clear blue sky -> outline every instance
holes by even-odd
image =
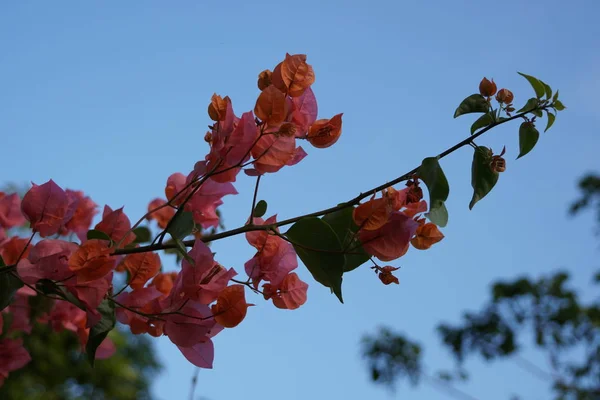
[[[425,359],[430,372],[453,364],[447,353],[439,349],[434,327],[440,320],[456,322],[464,309],[474,309],[486,299],[490,281],[525,273],[535,276],[564,267],[573,270],[577,284],[589,290],[589,277],[598,264],[597,242],[590,217],[568,218],[566,208],[576,195],[575,180],[586,171],[598,170],[600,66],[600,4],[596,1],[531,1],[493,2],[443,1],[304,1],[291,3],[278,1],[3,2],[0,6],[0,130],[2,162],[0,182],[44,182],[51,178],[64,187],[83,190],[100,205],[123,206],[132,219],[142,215],[150,199],[162,195],[166,178],[173,172],[187,173],[208,151],[203,139],[209,120],[205,110],[213,92],[230,96],[237,115],[254,107],[257,74],[282,60],[286,52],[306,54],[316,73],[315,90],[321,118],[344,112],[343,136],[333,148],[322,150],[305,147],[309,155],[302,163],[263,179],[259,197],[269,201],[269,212],[284,218],[330,206],[405,172],[468,135],[474,117],[451,118],[460,100],[475,91],[483,75],[514,91],[517,105],[529,98],[532,90],[516,71],[534,74],[558,89],[568,108],[529,156],[514,162],[518,151],[517,123],[497,130],[478,143],[499,150],[506,144],[508,167],[494,191],[469,212],[471,150],[465,149],[442,161],[451,186],[449,202],[450,220],[442,242],[424,253],[413,249],[394,265],[401,265],[400,285],[384,287],[367,267],[344,277],[344,306],[301,267],[298,273],[310,283],[308,303],[297,311],[280,310],[256,297],[244,323],[217,336],[214,370],[200,370],[197,393],[211,399],[442,399],[449,398],[425,386],[413,391],[403,384],[395,395],[370,383],[358,346],[361,336],[385,324],[418,339],[426,348]],[[513,361],[488,366],[476,360],[468,363],[473,379],[460,387],[479,399],[506,400],[512,392],[533,400],[548,399],[547,384],[520,370]],[[167,339],[156,341],[159,356],[167,368],[153,385],[160,399],[187,398],[194,369]],[[222,208],[227,228],[235,228],[249,213],[253,179],[241,175],[236,185],[240,195],[227,197]],[[242,237],[214,244],[220,262],[243,273],[243,264],[254,252]],[[547,361],[530,350],[525,356],[546,368]]]

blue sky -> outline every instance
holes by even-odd
[[[469,211],[471,150],[465,148],[441,162],[452,187],[447,205],[451,215],[443,241],[424,253],[413,249],[398,262],[400,286],[383,286],[367,267],[344,277],[344,306],[301,267],[298,274],[310,283],[308,303],[296,311],[279,310],[257,297],[243,324],[216,337],[215,370],[200,370],[197,393],[214,400],[245,398],[446,399],[427,385],[414,390],[403,384],[395,395],[370,383],[358,346],[361,336],[384,324],[412,336],[426,347],[425,360],[430,372],[453,365],[446,351],[440,350],[434,328],[439,321],[457,322],[463,310],[474,309],[486,299],[490,281],[525,274],[535,276],[568,267],[574,273],[576,283],[590,294],[589,277],[599,264],[591,217],[568,218],[566,208],[576,193],[575,180],[586,171],[598,170],[600,63],[599,3],[592,1],[532,1],[490,2],[337,1],[171,2],[5,2],[0,5],[0,132],[3,163],[0,182],[44,182],[51,178],[63,187],[83,190],[101,205],[124,206],[132,220],[142,215],[151,198],[162,196],[166,179],[173,172],[187,173],[208,151],[203,139],[209,120],[205,110],[213,92],[230,96],[237,116],[255,107],[257,73],[282,61],[286,53],[305,53],[316,72],[315,90],[322,119],[344,112],[343,136],[335,146],[324,150],[304,146],[310,155],[300,164],[263,179],[259,196],[269,202],[269,213],[285,218],[328,207],[407,171],[467,136],[474,117],[451,118],[461,99],[475,92],[483,75],[512,90],[519,105],[533,94],[517,71],[533,74],[559,89],[567,109],[528,156],[518,161],[518,123],[501,127],[477,142],[499,151],[506,144],[508,168],[491,194]],[[529,399],[548,399],[547,384],[524,372],[512,361],[487,366],[476,359],[466,365],[472,370],[471,380],[460,388],[480,399],[504,400],[514,393]],[[156,340],[158,353],[167,368],[153,385],[160,399],[187,398],[194,369],[167,339]],[[236,185],[240,195],[227,197],[222,208],[227,228],[237,227],[248,216],[254,180],[241,175]],[[213,244],[219,261],[243,273],[243,263],[253,255],[253,249],[240,237]],[[547,360],[529,349],[524,356],[547,368]]]

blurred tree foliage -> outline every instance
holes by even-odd
[[[151,399],[150,386],[153,376],[162,369],[155,356],[149,339],[142,335],[135,335],[118,330],[111,332],[110,336],[118,350],[111,358],[104,360],[97,360],[93,369],[81,351],[80,344],[76,334],[70,331],[55,332],[46,324],[36,323],[30,335],[24,335],[24,344],[33,359],[26,367],[10,373],[10,377],[0,388],[0,400],[91,400],[109,399],[120,400]]]
[[[551,382],[555,400],[600,400],[600,296],[590,302],[582,301],[576,290],[569,286],[569,274],[565,270],[551,275],[534,279],[522,277],[509,281],[499,281],[493,284],[489,301],[476,312],[465,312],[461,322],[455,325],[441,324],[437,327],[443,346],[449,350],[457,363],[456,371],[439,371],[434,378],[426,374],[423,363],[421,346],[402,334],[383,328],[376,334],[364,336],[362,351],[374,382],[393,387],[399,380],[406,379],[414,386],[423,381],[442,383],[457,398],[473,398],[450,385],[452,381],[469,379],[462,363],[470,356],[478,354],[488,361],[504,358],[512,358],[523,367]],[[600,226],[600,175],[589,174],[579,181],[581,197],[572,204],[570,211],[573,215],[589,208],[595,208]],[[547,372],[517,355],[522,344],[529,336],[535,347],[547,354],[552,372]],[[593,278],[596,285],[600,285],[600,271]]]

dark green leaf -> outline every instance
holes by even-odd
[[[473,134],[479,129],[487,126],[493,123],[494,122],[494,118],[491,113],[486,113],[476,120],[471,127],[471,134]]]
[[[133,230],[133,232],[136,236],[134,243],[145,243],[149,242],[153,239],[152,238],[150,230],[146,227],[141,226]]]
[[[370,256],[366,253],[355,235],[359,228],[354,222],[353,217],[353,207],[348,207],[323,216],[322,219],[329,224],[336,234],[345,252],[346,259],[344,267],[344,272],[352,271],[369,260]]]
[[[86,347],[86,352],[88,356],[88,359],[92,366],[94,365],[95,356],[97,348],[104,340],[110,331],[114,328],[116,321],[114,303],[108,299],[104,299],[100,304],[97,309],[101,316],[100,321],[91,327]]]
[[[454,116],[456,118],[461,115],[471,113],[485,113],[489,111],[489,104],[483,96],[479,94],[473,94],[468,97],[464,99],[456,110]]]
[[[187,211],[184,211],[176,214],[168,227],[167,231],[175,240],[179,239],[183,239],[192,233],[194,227],[193,214]]]
[[[9,330],[12,324],[14,316],[14,314],[10,312],[8,312],[2,314],[2,321],[0,324],[0,338],[1,338],[9,333]]]
[[[546,110],[548,121],[547,120],[547,125],[544,131],[545,132],[552,126],[555,120],[556,116],[552,113]]]
[[[4,271],[0,271],[0,311],[7,307],[12,301],[16,291],[23,286],[22,282],[14,276],[12,272]],[[0,257],[0,268],[6,266],[1,256]]]
[[[517,113],[528,112],[529,112],[539,106],[539,100],[535,98],[530,98],[527,102],[521,109],[517,111]]]
[[[192,264],[196,263],[195,262],[191,256],[189,256],[187,249],[185,245],[181,239],[175,239],[175,245],[176,243],[178,253],[189,262]]]
[[[472,165],[472,186],[474,190],[473,196],[468,207],[472,209],[475,204],[486,196],[490,192],[497,182],[499,176],[498,172],[493,171],[490,165],[491,159],[491,151],[489,148],[482,146],[478,146],[475,150]]]
[[[541,109],[535,109],[537,110],[533,110],[532,113],[534,115],[541,118],[542,116],[543,118],[543,113]]]
[[[554,102],[554,108],[555,106],[556,110],[561,111],[565,109],[566,108],[559,99]]]
[[[419,176],[427,186],[430,197],[430,210],[428,217],[434,224],[443,227],[447,224],[448,215],[444,203],[447,199],[449,194],[449,185],[444,173],[438,161],[437,157],[430,157],[424,159],[417,173]],[[439,212],[435,210],[440,209]]]
[[[89,230],[87,233],[87,238],[88,240],[95,239],[110,241],[111,241],[111,238],[105,233],[101,231],[97,230]]]
[[[345,261],[340,242],[336,234],[329,224],[321,219],[314,217],[300,219],[286,232],[286,236],[292,241],[297,254],[316,280],[323,285],[331,288],[341,302],[343,303],[341,287]]]
[[[267,209],[267,202],[263,200],[260,200],[256,205],[254,210],[253,213],[253,217],[258,218],[262,217],[266,213]]]
[[[555,94],[554,94],[552,98],[552,102],[555,102],[558,98],[559,94],[559,90],[557,90]]]
[[[533,88],[536,94],[536,97],[539,98],[543,97],[546,91],[544,84],[539,80],[535,77],[518,72],[518,74],[526,78],[530,84]]]
[[[533,149],[537,142],[539,138],[539,133],[532,122],[523,122],[520,127],[519,132],[519,138],[520,152],[517,159],[522,157],[528,153]]]
[[[552,90],[550,86],[544,82],[540,80],[540,81],[544,87],[545,91],[545,95],[548,100],[552,97]]]

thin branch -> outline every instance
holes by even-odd
[[[411,178],[418,171],[419,165],[406,173],[390,181],[361,193],[352,199],[346,202],[333,207],[280,221],[274,224],[258,225],[250,224],[234,229],[205,236],[199,239],[206,243],[253,231],[271,231],[279,227],[292,224],[304,218],[311,217],[318,217],[348,208],[358,204],[364,199],[372,195],[389,187]],[[491,124],[447,149],[436,156],[438,160],[443,158],[463,147],[470,144],[479,137],[495,127],[523,117],[535,110],[544,110],[552,106],[549,104],[536,107],[503,120]],[[123,248],[115,249],[112,255],[121,255],[156,251],[176,248],[178,244],[172,243],[157,243],[135,248]],[[14,269],[14,264],[6,267],[0,268],[0,273]],[[192,247],[196,239],[183,241],[185,246]]]
[[[248,221],[248,224],[252,224],[254,212],[256,205],[257,195],[259,187],[261,176],[260,174],[257,178],[255,186],[250,214]]]
[[[195,372],[192,378],[191,383],[190,393],[189,400],[194,400],[194,396],[196,385],[197,387],[197,382],[200,369],[201,368],[197,368],[196,367]]]
[[[423,375],[429,385],[433,387],[439,391],[447,395],[456,399],[463,400],[478,400],[478,399],[459,389],[451,385],[447,382],[441,379],[425,374]]]

